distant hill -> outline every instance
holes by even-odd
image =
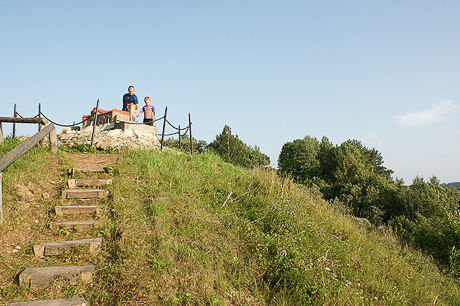
[[[453,183],[448,183],[447,184],[445,183],[441,185],[448,187],[453,187],[460,191],[460,182],[451,182]]]

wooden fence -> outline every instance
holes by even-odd
[[[46,126],[43,124],[48,121],[43,118],[24,118],[4,117],[0,117],[0,134],[3,135],[2,128],[2,122],[24,123],[40,123],[40,131],[33,136],[16,147],[12,150],[1,157],[0,158],[0,224],[3,220],[3,214],[2,191],[2,184],[3,170],[5,169],[13,163],[28,151],[40,141],[49,135],[50,149],[53,153],[57,153],[57,143],[56,130],[54,124],[50,124]],[[3,136],[1,138],[3,141]]]
[[[170,123],[167,119],[168,106],[165,109],[164,116],[154,121],[157,122],[163,120],[162,134],[158,134],[158,136],[161,136],[161,149],[163,149],[164,141],[164,136],[173,136],[178,135],[179,144],[179,148],[181,148],[181,140],[188,132],[190,143],[190,150],[193,155],[192,130],[192,125],[190,112],[188,115],[188,125],[185,127],[181,127],[179,124],[177,127]],[[17,111],[17,106],[15,103],[13,114],[14,118],[44,120],[46,120],[52,123],[56,126],[65,127],[74,127],[79,125],[88,120],[93,123],[93,130],[91,140],[91,146],[93,146],[94,136],[95,136],[96,128],[97,117],[99,113],[99,98],[96,105],[96,111],[88,118],[80,122],[71,124],[60,124],[52,120],[45,115],[41,110],[41,103],[39,103],[38,109],[38,113],[35,117],[31,118],[23,118]],[[165,134],[167,125],[174,129],[176,131],[168,134]],[[12,121],[8,121],[13,123],[13,138],[17,137],[16,136],[16,122]],[[1,128],[1,122],[0,124],[0,130]],[[32,123],[37,123],[35,122],[29,122]]]

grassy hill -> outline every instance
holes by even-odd
[[[59,192],[64,189],[72,161],[64,151],[54,155],[45,149],[35,148],[3,172],[3,201],[5,220],[0,226],[0,303],[51,298],[85,296],[92,305],[389,305],[460,305],[459,288],[456,282],[440,273],[430,259],[406,247],[385,229],[372,229],[365,223],[348,216],[321,199],[319,192],[293,183],[291,179],[278,177],[274,171],[248,170],[231,165],[212,154],[192,155],[172,151],[137,151],[120,153],[118,164],[109,174],[114,181],[104,208],[103,225],[86,234],[46,229],[47,222],[54,219],[53,207],[61,202]],[[96,273],[93,285],[30,290],[17,285],[17,275],[26,267],[35,266],[70,265],[71,261],[96,264]],[[88,237],[103,237],[102,252],[97,255],[90,255],[76,249],[65,256],[39,259],[32,256],[33,245],[52,239],[68,240]],[[15,143],[6,143],[0,150],[5,151]]]

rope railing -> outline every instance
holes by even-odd
[[[46,116],[45,114],[41,113],[40,114],[50,122],[56,125],[56,126],[65,127],[73,127],[82,124],[87,121],[93,118],[93,115],[92,115],[86,119],[83,120],[77,123],[69,124],[60,124],[55,122]]]
[[[158,136],[161,136],[161,149],[163,149],[164,139],[165,136],[171,136],[178,135],[179,143],[179,148],[182,149],[181,144],[181,139],[189,133],[190,139],[190,147],[191,153],[193,153],[193,149],[191,124],[191,117],[189,112],[189,124],[184,128],[174,126],[167,118],[167,112],[168,108],[166,106],[164,116],[153,121],[152,124],[159,121],[163,120],[163,128],[162,133],[158,133]],[[63,127],[75,127],[88,121],[93,121],[94,126],[93,131],[95,127],[99,110],[98,106],[99,104],[99,99],[96,107],[96,111],[87,118],[79,122],[71,124],[66,124],[58,123],[52,120],[41,111],[41,102],[39,105],[38,114],[32,118],[38,118],[42,117],[52,123],[56,126]],[[14,108],[14,118],[20,117],[21,118],[25,118],[17,111],[17,107],[15,103]],[[167,124],[176,131],[171,133],[165,134],[166,123]],[[16,136],[16,123],[13,123],[13,138],[17,137]],[[130,121],[129,124],[145,124],[138,122]],[[127,121],[118,120],[121,122],[125,122]],[[92,138],[94,138],[94,130],[93,135]]]

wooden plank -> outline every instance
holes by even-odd
[[[46,125],[50,122],[45,118],[24,118],[6,117],[0,117],[0,122],[22,123],[29,123]]]
[[[105,186],[110,185],[113,183],[112,179],[69,179],[68,182],[69,189],[73,189],[78,186],[79,187],[88,186],[97,187],[101,187]]]
[[[102,223],[99,221],[59,221],[57,222],[51,222],[48,224],[49,228],[58,227],[58,228],[62,226],[64,229],[69,230],[80,231],[89,230]]]
[[[63,190],[62,193],[62,199],[80,198],[83,199],[101,199],[105,197],[108,193],[108,191],[104,189],[69,189],[67,190]]]
[[[34,253],[35,257],[52,256],[61,254],[64,250],[70,250],[76,247],[88,247],[88,254],[95,254],[100,251],[100,246],[103,238],[91,238],[89,239],[74,240],[68,241],[46,242],[38,244],[34,246]]]
[[[64,286],[68,285],[75,286],[81,283],[92,283],[92,274],[95,270],[95,265],[88,265],[86,266],[60,266],[37,268],[26,268],[19,276],[19,284],[27,286],[31,288],[45,288],[49,287],[54,283],[59,286]]]
[[[72,214],[93,214],[100,215],[100,211],[102,206],[98,205],[96,206],[55,206],[55,212],[57,216],[60,216]]]
[[[24,302],[6,303],[5,306],[86,306],[88,305],[85,300],[84,298],[72,298],[70,299],[66,299],[46,300],[36,301]]]
[[[12,150],[1,157],[0,158],[0,172],[1,172],[15,161],[18,159],[35,145],[42,139],[46,137],[51,131],[51,130],[55,128],[53,123],[51,123],[39,132],[21,144],[16,147]]]

